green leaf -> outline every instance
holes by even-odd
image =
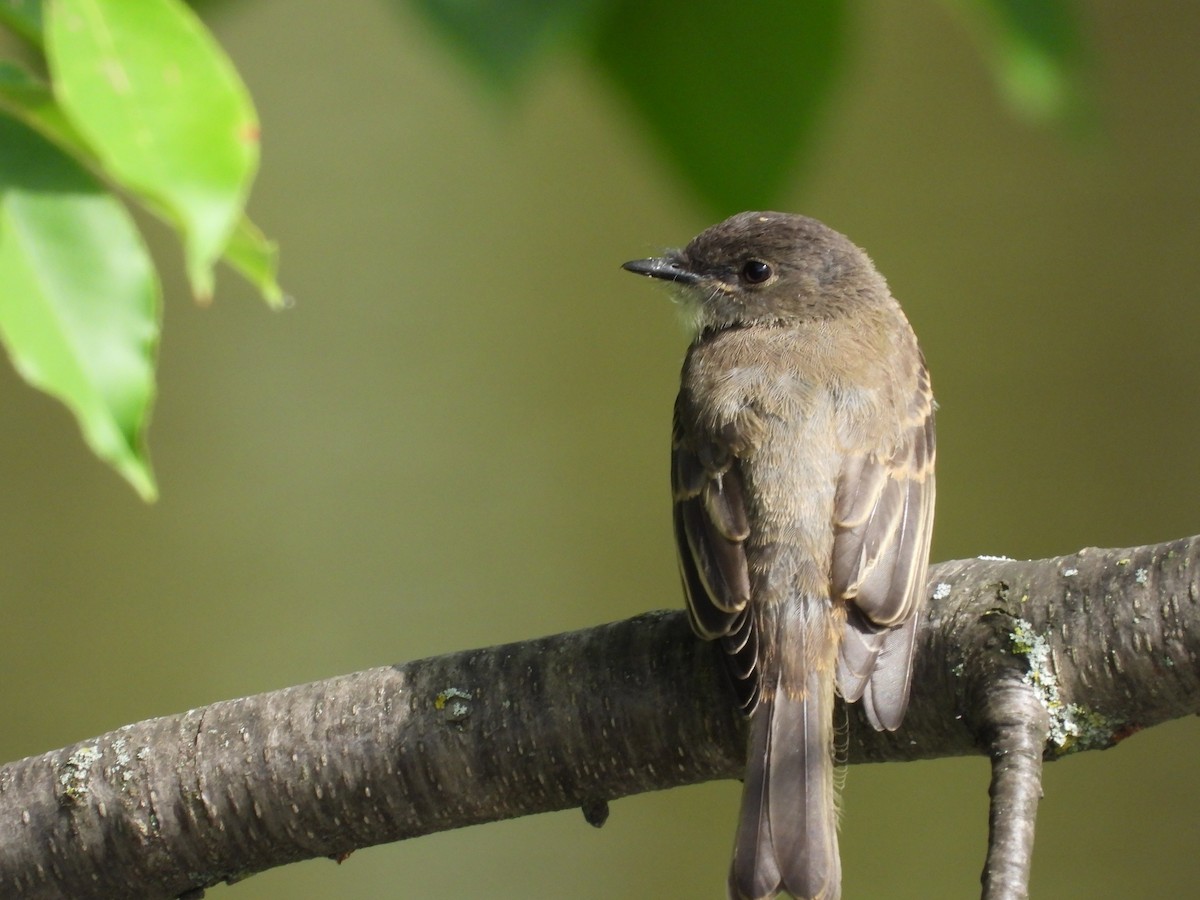
[[[1008,105],[1022,117],[1036,122],[1082,120],[1088,116],[1082,73],[1084,68],[1084,43],[1071,5],[1063,0],[944,0],[950,7],[963,13],[988,58],[1001,91]]]
[[[47,52],[56,95],[65,113],[94,147],[107,172],[122,186],[154,199],[183,233],[187,269],[194,293],[204,300],[212,295],[214,262],[221,256],[240,218],[258,162],[258,123],[251,101],[233,66],[195,15],[178,0],[51,0],[46,24]]]
[[[33,132],[9,118],[0,116],[0,336],[18,372],[32,385],[58,398],[73,411],[92,450],[120,473],[148,500],[157,492],[143,440],[154,394],[154,360],[159,331],[159,285],[148,254],[124,207],[77,164]]]
[[[84,140],[62,113],[48,86],[29,72],[11,61],[0,61],[0,108],[6,109],[14,116],[80,161],[96,161],[94,156]]]
[[[415,6],[427,19],[472,64],[486,77],[504,87],[509,87],[546,48],[565,38],[573,37],[592,19],[594,11],[600,6],[599,0],[415,0]]]
[[[749,5],[718,0],[618,0],[595,47],[599,63],[627,95],[648,128],[694,190],[718,214],[776,205],[786,184],[797,174],[812,147],[820,114],[829,101],[842,65],[847,13],[843,0],[811,0]]]
[[[0,109],[7,109],[12,115],[74,157],[77,162],[94,171],[100,171],[101,165],[92,150],[62,113],[48,87],[28,71],[9,61],[0,61]],[[256,225],[243,215],[224,250],[224,259],[257,288],[271,307],[277,309],[283,305],[283,293],[277,281],[278,249],[275,243],[267,239]],[[161,206],[152,198],[135,194],[133,198],[141,201],[147,210],[162,219],[169,218]]]
[[[34,47],[41,47],[43,38],[43,24],[42,3],[38,0],[0,0],[0,24],[4,24]]]
[[[285,305],[283,292],[277,281],[278,259],[278,247],[276,243],[268,239],[258,227],[249,218],[242,216],[225,250],[225,260],[260,291],[271,308],[280,309]]]

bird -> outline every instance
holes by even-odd
[[[693,331],[674,408],[671,457],[674,536],[689,618],[698,637],[718,643],[734,701],[748,719],[746,769],[728,884],[730,900],[763,900],[785,892],[798,900],[837,900],[841,892],[835,781],[835,694],[861,705],[875,730],[897,730],[908,706],[917,626],[924,603],[935,494],[935,406],[926,362],[909,322],[868,255],[845,236],[809,216],[753,211],[735,215],[701,232],[681,249],[623,264],[628,271],[668,283]]]

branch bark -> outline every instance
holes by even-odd
[[[603,821],[607,799],[718,778],[739,777],[745,738],[711,647],[692,638],[682,612],[657,612],[592,629],[387,667],[232,701],[123,727],[102,736],[0,767],[0,896],[7,898],[197,897],[207,886],[308,857],[343,857],[353,849],[468,825],[579,805],[594,824]],[[1126,550],[1085,550],[1067,557],[1032,562],[978,558],[933,566],[928,588],[933,599],[920,631],[912,703],[900,732],[875,733],[854,705],[847,707],[849,763],[878,762],[985,753],[993,758],[991,841],[983,878],[986,898],[1025,897],[1042,759],[1114,744],[1133,731],[1200,710],[1200,537]]]

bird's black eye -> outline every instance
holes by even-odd
[[[752,259],[744,263],[741,270],[741,276],[746,283],[755,284],[759,284],[764,282],[770,278],[772,274],[772,269],[768,264],[760,260]]]

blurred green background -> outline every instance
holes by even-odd
[[[191,306],[171,235],[149,226],[168,277],[160,392],[151,439],[163,499],[150,508],[85,449],[67,412],[0,369],[3,398],[0,605],[0,758],[32,755],[141,718],[390,662],[572,629],[680,603],[669,525],[666,442],[684,335],[665,296],[619,270],[619,262],[681,243],[713,220],[656,152],[621,96],[570,47],[551,56],[508,101],[492,96],[425,23],[399,4],[260,1],[212,6],[207,18],[251,87],[264,124],[264,164],[250,212],[283,245],[283,278],[296,307],[273,315],[227,272],[212,309]],[[937,4],[863,0],[853,6],[847,68],[805,169],[779,206],[820,217],[871,251],[923,340],[939,400],[939,504],[933,555],[938,560],[986,553],[1030,557],[1156,541],[1200,532],[1195,449],[1200,442],[1200,164],[1200,5],[1091,3],[1082,9],[1101,133],[1088,142],[1018,122],[1003,106],[964,25]],[[272,871],[209,893],[211,898],[446,897],[721,897],[739,787],[730,781],[617,801],[601,832],[571,811],[449,833]],[[1031,892],[1039,898],[1186,896],[1200,880],[1195,765],[1200,729],[1193,718],[1141,733],[1111,752],[1083,754],[1048,767]],[[982,758],[851,769],[847,781],[842,839],[846,897],[920,898],[976,896],[986,837],[987,764]]]

